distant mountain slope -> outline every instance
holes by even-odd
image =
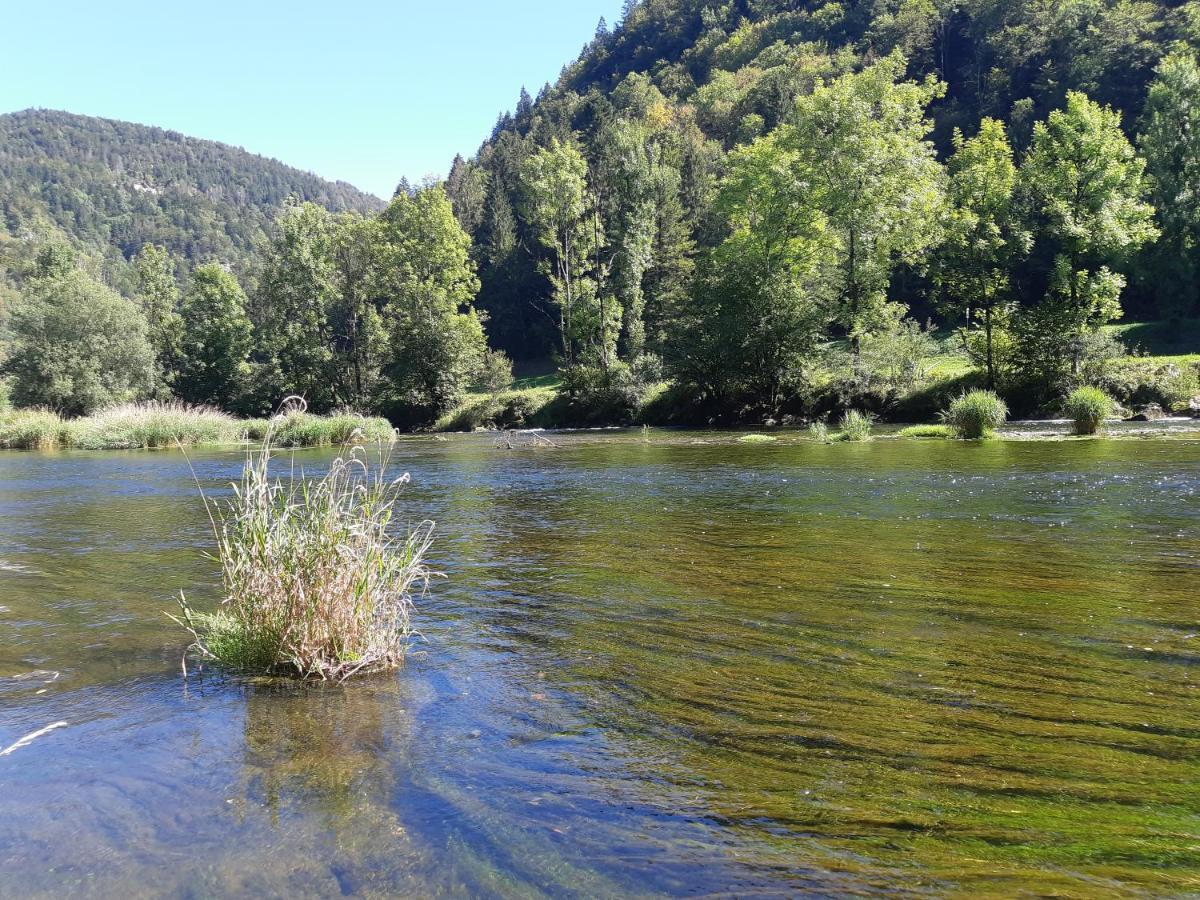
[[[158,128],[49,110],[29,110],[0,116],[0,234],[16,235],[33,228],[58,230],[76,242],[112,258],[118,253],[127,259],[149,242],[165,245],[173,254],[192,262],[217,259],[241,269],[249,259],[256,242],[289,196],[318,203],[333,211],[366,211],[382,208],[382,201],[345,183],[335,183],[232,146],[186,136]]]

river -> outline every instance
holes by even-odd
[[[881,440],[865,445],[738,444],[730,434],[654,431],[556,435],[557,447],[499,449],[487,435],[408,439],[396,444],[395,466],[412,474],[403,514],[439,523],[433,565],[445,574],[418,603],[420,637],[403,671],[343,686],[301,686],[180,668],[187,635],[168,618],[180,590],[202,608],[220,599],[207,522],[187,463],[179,453],[0,454],[0,750],[50,725],[59,726],[0,757],[0,896],[121,896],[745,896],[860,894],[1184,894],[1200,887],[1200,438],[973,443]],[[240,473],[239,452],[192,454],[198,481],[218,492]],[[316,474],[330,453],[300,452],[294,463]]]

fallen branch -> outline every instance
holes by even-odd
[[[57,729],[69,725],[64,721],[60,721],[47,726],[23,737],[5,749],[0,752],[0,757],[8,755],[30,744],[36,739]]]

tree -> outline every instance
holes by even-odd
[[[976,136],[968,140],[957,130],[953,137],[955,152],[948,163],[948,201],[944,244],[939,253],[934,277],[949,296],[951,308],[963,315],[970,330],[975,316],[982,320],[985,364],[989,389],[996,386],[995,332],[997,312],[1012,301],[1012,268],[1016,260],[1029,251],[1030,235],[1019,227],[1014,211],[1017,170],[1003,123],[993,119],[984,119]]]
[[[1036,239],[1051,261],[1047,277],[1047,292],[1042,302],[1058,308],[1056,315],[1043,314],[1044,321],[1057,323],[1065,357],[1073,360],[1073,368],[1078,369],[1080,341],[1084,332],[1121,316],[1120,298],[1126,279],[1109,268],[1157,237],[1152,208],[1145,200],[1144,164],[1122,132],[1120,113],[1098,104],[1077,92],[1070,92],[1065,109],[1053,111],[1047,120],[1036,125],[1031,150],[1019,174],[1031,204]]]
[[[1167,57],[1157,70],[1157,77],[1149,90],[1139,141],[1152,181],[1152,197],[1163,235],[1151,257],[1155,288],[1161,310],[1177,315],[1189,315],[1197,310],[1197,254],[1200,250],[1200,68],[1194,53],[1180,52]]]
[[[333,220],[329,245],[331,257],[330,296],[326,311],[326,329],[331,341],[330,365],[336,379],[332,389],[335,403],[365,409],[377,400],[382,370],[387,358],[387,337],[384,317],[388,300],[386,283],[387,250],[382,220],[345,213]]]
[[[486,344],[481,323],[472,307],[479,285],[470,253],[470,239],[454,216],[451,202],[440,184],[426,184],[411,196],[399,195],[381,216],[384,247],[382,284],[388,298],[383,320],[388,334],[389,359],[384,370],[390,382],[388,404],[396,414],[416,418],[423,424],[455,405],[472,379],[479,373]]]
[[[165,247],[147,243],[133,260],[137,283],[137,296],[147,323],[149,340],[156,357],[156,372],[154,393],[161,396],[169,394],[179,362],[179,344],[181,337],[181,321],[178,309],[180,294],[175,277],[173,261]]]
[[[332,249],[335,223],[323,208],[307,203],[289,205],[280,215],[265,251],[261,274],[253,305],[253,319],[258,340],[257,353],[263,364],[269,406],[290,394],[303,396],[314,411],[325,411],[335,405],[337,378],[328,312],[336,294],[335,271]]]
[[[12,400],[19,406],[48,406],[70,415],[84,415],[109,404],[140,399],[150,391],[154,378],[154,353],[148,341],[146,322],[136,304],[77,269],[64,269],[62,256],[46,257],[11,309],[9,325],[13,339],[2,373],[13,378]]]
[[[685,308],[668,360],[674,373],[708,391],[722,407],[744,398],[774,411],[787,391],[798,386],[805,364],[830,318],[820,296],[820,268],[827,254],[822,215],[804,201],[807,185],[796,180],[798,152],[773,134],[731,154],[730,171],[722,185],[716,207],[728,225],[729,237],[705,259],[693,301]]]
[[[574,364],[581,344],[606,346],[607,341],[595,333],[594,325],[610,326],[611,317],[606,309],[593,317],[589,306],[600,306],[596,282],[588,273],[589,259],[597,244],[593,221],[593,209],[587,183],[587,163],[576,148],[555,139],[550,146],[529,156],[521,168],[521,182],[524,211],[542,245],[554,254],[548,274],[560,314],[560,332],[564,361],[569,366]]]
[[[236,278],[219,264],[209,264],[194,269],[181,308],[182,330],[180,342],[180,361],[176,390],[180,397],[192,403],[212,404],[226,409],[235,407],[245,387],[250,368],[247,359],[252,344],[252,327],[245,310],[246,298]]]
[[[604,229],[611,251],[608,271],[610,284],[600,288],[606,294],[611,293],[621,317],[621,335],[628,358],[635,359],[645,350],[645,303],[644,280],[653,258],[656,204],[654,170],[658,150],[650,145],[650,135],[645,127],[622,118],[609,122],[598,139],[598,160],[593,181],[600,193],[595,214],[600,215],[599,206],[604,205]],[[607,369],[609,363],[608,350],[612,342],[607,335],[601,343],[601,365]],[[598,227],[594,240],[596,248],[600,245]]]
[[[896,53],[857,73],[817,86],[813,93],[797,101],[793,123],[780,129],[780,142],[793,156],[791,181],[801,187],[796,200],[820,211],[831,252],[826,274],[836,306],[836,319],[853,339],[880,323],[893,268],[898,262],[913,263],[938,242],[938,223],[943,201],[942,172],[927,137],[932,124],[925,118],[928,105],[944,93],[944,86],[932,78],[921,84],[902,80],[907,65],[903,56]]]

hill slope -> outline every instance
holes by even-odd
[[[146,243],[164,244],[173,254],[191,262],[219,260],[244,269],[256,242],[289,196],[315,202],[333,211],[367,211],[382,208],[382,201],[345,183],[334,183],[238,148],[153,127],[47,110],[29,110],[0,116],[0,234],[16,235],[33,228],[63,232],[72,242],[113,259],[118,254],[128,259]]]

